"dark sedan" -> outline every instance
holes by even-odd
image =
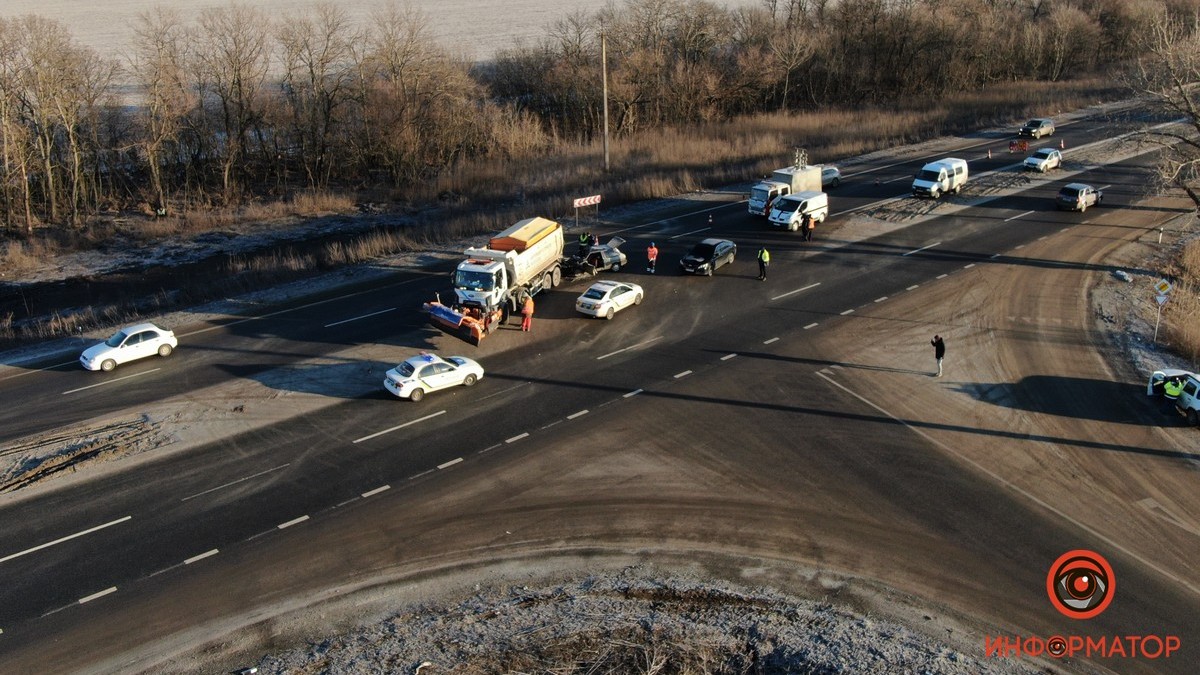
[[[702,274],[710,277],[719,267],[733,262],[736,255],[736,246],[732,241],[710,238],[697,243],[688,254],[680,260],[680,268],[682,272],[690,274]]]

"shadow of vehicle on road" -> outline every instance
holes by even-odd
[[[1094,379],[1039,375],[1024,378],[1015,383],[964,383],[958,386],[958,390],[984,402],[1004,407],[1064,417],[1126,424],[1152,426],[1183,426],[1183,419],[1160,400],[1149,398],[1144,395],[1144,386],[1133,386],[1125,383]]]

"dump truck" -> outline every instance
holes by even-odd
[[[510,313],[516,313],[526,297],[559,285],[562,279],[564,240],[563,228],[558,222],[541,217],[535,217],[522,220],[491,238],[486,248],[469,248],[465,251],[466,259],[458,264],[453,274],[454,301],[444,305],[440,297],[424,306],[432,322],[456,333],[476,345],[486,336],[503,324]]]
[[[774,201],[780,197],[802,191],[822,191],[822,167],[815,165],[798,164],[774,171],[770,178],[760,181],[751,188],[747,211],[752,214],[765,216],[769,214]]]

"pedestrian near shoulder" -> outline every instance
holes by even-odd
[[[933,347],[934,347],[937,369],[935,377],[941,377],[943,373],[943,361],[945,354],[945,344],[943,338],[939,335],[935,335],[930,342]]]
[[[656,261],[659,252],[655,243],[651,242],[647,249],[647,271],[652,274],[655,273]]]
[[[767,270],[770,260],[770,255],[768,250],[764,246],[758,250],[757,258],[759,266],[759,276],[758,278],[760,281],[765,280],[767,274]]]

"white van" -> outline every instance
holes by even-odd
[[[913,181],[912,188],[914,196],[928,196],[935,199],[946,193],[958,193],[968,179],[968,166],[965,160],[957,158],[948,158],[930,163],[924,166]]]
[[[818,191],[801,191],[778,198],[772,206],[769,220],[775,227],[785,227],[790,231],[797,231],[800,227],[804,215],[809,215],[817,223],[823,223],[828,216],[829,210],[828,194]]]

